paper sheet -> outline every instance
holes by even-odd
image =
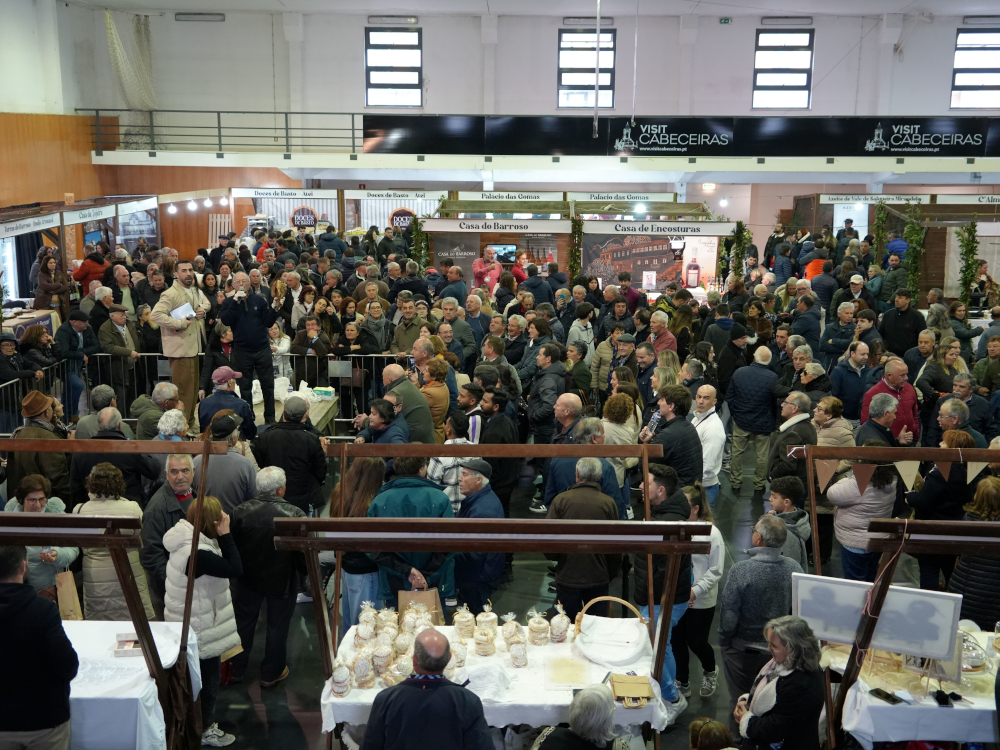
[[[186,303],[170,312],[171,317],[178,320],[185,319],[190,316],[194,316],[195,312],[190,303]]]

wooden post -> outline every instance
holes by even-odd
[[[327,609],[317,549],[310,549],[304,553],[311,585],[317,629],[322,645],[321,652],[325,678],[328,679],[332,677],[336,645],[335,637],[331,638],[330,622]]]
[[[679,576],[680,562],[680,555],[670,555],[668,561],[668,567],[666,572],[660,606],[660,615],[661,621],[654,641],[656,648],[652,670],[652,676],[659,682],[662,675],[662,668],[665,657],[670,626],[671,614]]]
[[[806,444],[805,449],[810,520],[812,527],[811,537],[812,537],[813,556],[816,575],[822,575],[821,560],[818,527],[818,517],[816,504],[817,500],[816,496],[817,492],[812,450],[814,446]]]
[[[346,203],[344,190],[340,189],[339,188],[337,200],[338,214],[337,225],[338,231],[337,233],[343,240],[346,229]]]
[[[649,617],[648,625],[651,639],[655,644],[656,628],[653,564],[653,554],[647,554],[647,590]],[[648,445],[644,443],[642,447],[642,468],[643,474],[642,479],[644,510],[645,521],[651,521],[650,490],[648,483],[649,470],[648,451]]]
[[[341,594],[342,563],[343,554],[340,550],[335,554],[333,614],[331,623],[333,650],[333,656],[336,657],[339,645],[340,598]],[[347,471],[347,444],[343,441],[340,446],[340,481],[338,485],[338,491],[336,517],[344,517],[345,501],[345,479]],[[331,506],[331,517],[334,513]]]
[[[111,547],[109,550],[136,633],[150,675],[156,683],[161,702],[164,707],[169,706],[169,694],[167,690],[166,674],[152,635],[151,630],[128,557],[128,552],[120,547]]]

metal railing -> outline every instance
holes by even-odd
[[[100,156],[106,150],[137,150],[153,152],[163,150],[214,152],[220,154],[227,152],[313,153],[336,152],[356,153],[363,150],[363,132],[362,115],[357,113],[167,110],[140,111],[125,109],[78,109],[76,113],[92,117],[91,130],[93,150]]]

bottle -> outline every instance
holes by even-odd
[[[688,288],[694,288],[699,286],[700,280],[700,266],[695,255],[686,266],[684,275],[685,281],[685,286]]]

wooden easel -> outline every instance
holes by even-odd
[[[85,547],[108,547],[112,558],[150,675],[155,681],[166,724],[167,744],[169,750],[200,747],[200,736],[193,736],[193,703],[186,659],[196,567],[198,535],[193,535],[179,651],[175,665],[168,670],[162,666],[127,555],[128,550],[141,548],[141,519],[117,516],[89,516],[44,514],[0,513],[0,544],[47,545],[57,538],[62,545]],[[195,503],[195,528],[199,528],[210,455],[224,455],[228,450],[227,443],[207,441],[199,442],[21,439],[0,439],[0,452],[102,453],[109,454],[185,454],[202,456],[201,475]],[[132,530],[132,535],[121,535],[121,530]],[[28,527],[35,531],[29,532],[19,530]]]

